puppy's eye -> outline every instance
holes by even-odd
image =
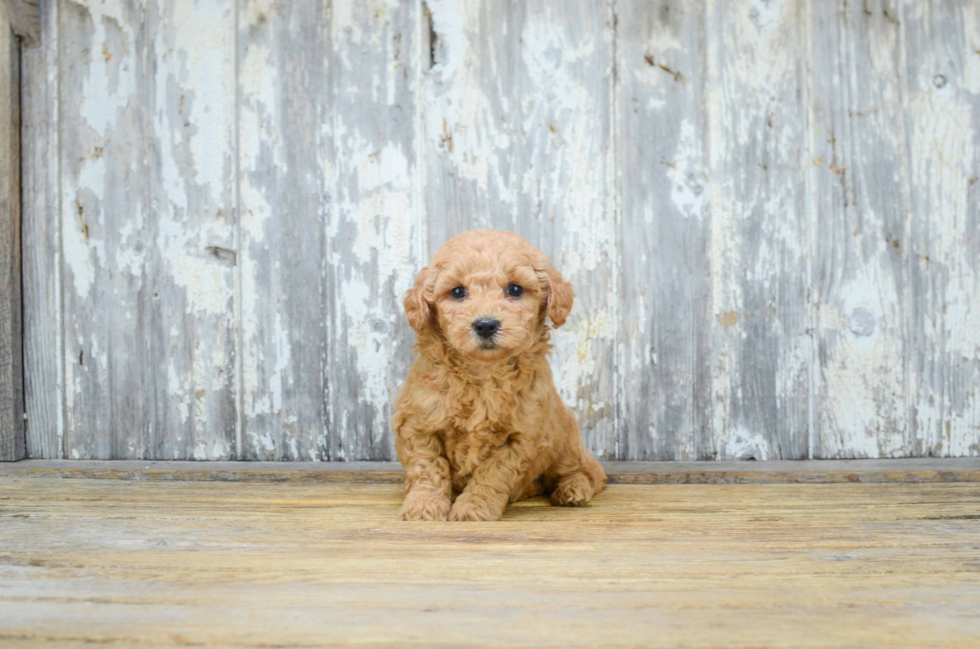
[[[509,284],[506,290],[507,295],[514,298],[519,298],[523,294],[524,290],[521,286],[514,284]]]
[[[467,294],[466,288],[459,286],[451,290],[450,293],[453,298],[457,300],[461,300],[465,298]]]

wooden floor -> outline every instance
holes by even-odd
[[[916,484],[612,485],[586,509],[557,509],[538,498],[509,508],[503,521],[495,524],[401,523],[395,520],[401,496],[398,484],[232,483],[15,477],[0,477],[0,643],[1,647],[182,646],[302,647],[352,645],[362,646],[745,647],[980,647],[980,483]]]

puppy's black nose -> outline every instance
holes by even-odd
[[[489,339],[499,330],[500,324],[498,320],[491,318],[485,318],[474,321],[473,325],[473,329],[478,336],[483,339]]]

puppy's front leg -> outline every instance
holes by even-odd
[[[401,440],[398,450],[399,457],[406,475],[405,488],[406,495],[400,514],[400,520],[417,520],[446,521],[450,510],[451,479],[449,463],[444,456],[442,442],[437,436],[429,434],[419,434],[407,426],[402,429],[395,429]]]
[[[456,499],[449,514],[449,521],[491,521],[500,519],[512,493],[526,481],[535,459],[533,446],[525,436],[518,435],[513,437],[504,445],[494,451],[474,472],[464,491]]]

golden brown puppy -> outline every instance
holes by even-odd
[[[577,423],[555,389],[546,356],[550,349],[548,317],[556,328],[564,323],[573,303],[574,291],[539,251],[515,233],[479,230],[458,235],[441,247],[430,265],[420,271],[404,302],[408,321],[415,330],[418,355],[400,392],[393,421],[398,454],[406,474],[406,497],[400,514],[403,520],[487,521],[500,518],[508,502],[548,492],[554,505],[583,505],[605,486],[606,476],[598,462],[585,450]]]

